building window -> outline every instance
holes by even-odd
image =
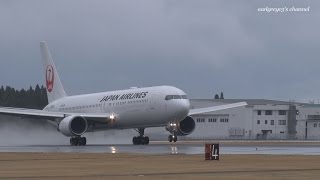
[[[314,127],[317,127],[317,123],[314,123]]]
[[[257,124],[260,124],[260,120],[257,120]]]
[[[265,120],[265,124],[268,124],[268,120]]]
[[[216,122],[216,118],[209,118],[208,122]]]
[[[265,115],[272,115],[272,110],[266,110],[265,113]]]
[[[285,110],[279,110],[278,113],[278,115],[286,115],[287,111]]]
[[[271,120],[270,123],[272,125],[274,125],[274,120]]]
[[[230,120],[227,118],[222,118],[221,117],[220,122],[226,123]]]
[[[257,115],[261,115],[261,110],[258,110],[257,113]]]
[[[205,121],[205,119],[203,118],[197,118],[197,122],[200,123],[206,122]]]
[[[279,120],[278,123],[279,121],[279,125],[286,125],[286,120]]]

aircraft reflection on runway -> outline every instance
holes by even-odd
[[[120,153],[134,153],[157,154],[201,154],[205,151],[203,145],[172,145],[139,145],[135,146],[126,144],[127,145],[96,145],[78,146],[56,145],[24,145],[4,146],[0,146],[0,152],[54,152],[77,153],[113,153],[111,154]]]
[[[202,146],[197,147],[193,146],[185,146],[181,148],[182,145],[150,145],[147,146],[143,145],[138,146],[126,145],[112,145],[114,146],[109,146],[109,151],[106,151],[106,153],[110,153],[114,154],[119,153],[138,153],[157,154],[200,154],[204,151]],[[91,148],[95,148],[94,150],[96,150],[101,152],[100,148],[104,147],[106,146],[90,146],[90,145],[86,147],[91,147],[88,151],[93,150]],[[181,149],[181,151],[178,150]]]
[[[139,145],[136,146],[132,145],[126,144],[124,145],[95,145],[79,146],[57,145],[32,145],[28,146],[24,145],[6,146],[0,146],[0,152],[51,152],[74,153],[113,153],[111,154],[120,153],[131,153],[154,154],[204,154],[204,144],[161,144]],[[256,146],[248,146],[246,147],[234,145],[236,146],[220,147],[221,154],[285,154],[289,154],[296,155],[294,154],[313,155],[320,155],[320,146],[306,146],[302,147],[286,146],[280,146],[266,147],[258,146],[258,150]]]
[[[178,148],[175,146],[171,146],[171,154],[178,154]]]
[[[110,148],[111,150],[112,155],[113,154],[117,153],[117,149],[113,146],[111,146]]]

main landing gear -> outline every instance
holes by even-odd
[[[135,130],[139,133],[139,136],[137,136],[133,137],[133,141],[132,139],[133,145],[148,145],[149,143],[149,138],[148,136],[144,136],[144,129],[146,128],[139,128]]]
[[[177,136],[175,135],[169,135],[168,137],[168,141],[171,142],[177,142]]]
[[[87,143],[86,138],[87,137],[83,137],[77,136],[78,137],[74,137],[70,138],[70,145],[75,146],[82,146],[86,145],[86,141]]]

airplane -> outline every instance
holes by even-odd
[[[194,130],[196,125],[192,115],[216,111],[248,105],[243,102],[196,109],[190,109],[190,104],[185,92],[175,87],[166,85],[140,88],[134,87],[124,90],[110,91],[90,94],[67,96],[62,84],[46,42],[40,42],[40,49],[43,63],[47,96],[49,104],[42,110],[5,107],[0,108],[0,114],[3,114],[27,118],[37,119],[46,121],[54,125],[60,133],[70,138],[70,145],[77,146],[83,146],[87,144],[87,140],[83,135],[88,132],[101,131],[113,129],[135,129],[139,135],[132,138],[133,145],[149,145],[149,137],[144,134],[145,128],[156,127],[164,127],[171,133],[168,137],[168,142],[177,142],[177,137],[191,134]]]

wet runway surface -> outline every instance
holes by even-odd
[[[142,145],[138,146],[129,144],[123,145],[94,145],[80,146],[58,145],[28,145],[0,146],[0,152],[52,152],[75,153],[122,153],[157,154],[204,154],[204,144],[158,144]],[[250,146],[228,145],[226,146],[220,145],[220,154],[262,154],[285,155],[320,155],[320,146],[307,146],[305,147],[301,146],[297,147],[291,146]]]

